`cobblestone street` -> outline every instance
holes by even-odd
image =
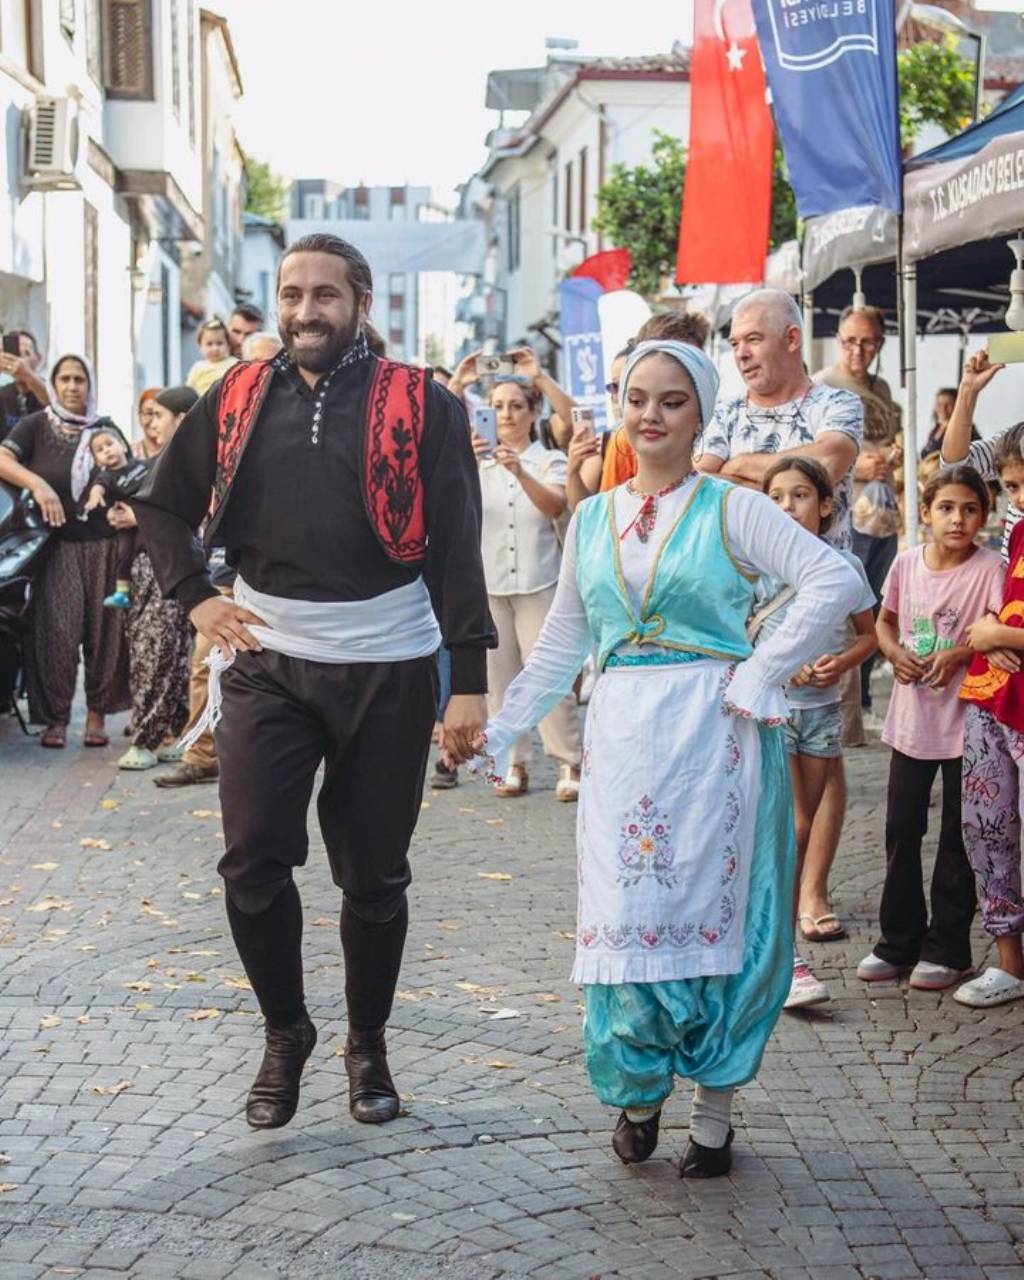
[[[318,838],[300,883],[305,908],[307,992],[321,1040],[306,1073],[301,1110],[289,1129],[254,1135],[241,1111],[261,1051],[261,1028],[227,933],[218,878],[219,802],[212,786],[162,793],[147,774],[117,773],[118,737],[107,751],[83,751],[76,723],[65,752],[44,752],[7,721],[0,723],[0,1075],[0,1276],[7,1280],[47,1277],[319,1277],[484,1280],[509,1275],[667,1280],[674,1277],[990,1280],[1024,1277],[1023,1002],[983,1014],[893,983],[865,991],[852,970],[872,941],[882,863],[880,840],[886,756],[878,744],[848,755],[852,803],[835,881],[837,908],[852,932],[849,941],[809,949],[834,998],[824,1011],[784,1016],[758,1081],[739,1095],[736,1161],[731,1179],[706,1185],[680,1182],[674,1165],[685,1144],[688,1097],[669,1103],[660,1149],[648,1165],[627,1170],[610,1153],[611,1113],[593,1101],[582,1066],[576,991],[568,984],[574,916],[573,808],[553,802],[554,771],[537,766],[533,793],[523,801],[497,801],[478,780],[427,798],[415,846],[412,928],[389,1041],[391,1062],[407,1105],[401,1119],[379,1130],[351,1122],[345,1102],[338,904]],[[975,963],[990,955],[979,931]]]

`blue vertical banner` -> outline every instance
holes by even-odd
[[[753,9],[775,115],[800,216],[806,218],[854,206],[878,205],[897,213],[902,211],[902,175],[899,133],[894,0],[753,0]]]
[[[593,408],[597,432],[609,429],[600,325],[597,300],[605,290],[595,279],[580,276],[568,278],[559,284],[560,327],[562,342],[562,384],[580,407]]]

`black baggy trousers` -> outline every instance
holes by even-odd
[[[232,666],[222,674],[223,715],[216,732],[226,850],[218,866],[232,903],[247,915],[265,911],[308,856],[307,813],[319,765],[326,766],[316,806],[334,882],[342,889],[347,907],[369,923],[387,922],[401,909],[411,876],[407,852],[419,814],[438,691],[435,656],[392,663],[331,664],[301,660],[266,650],[238,653]]]

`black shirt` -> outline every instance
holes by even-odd
[[[114,536],[115,531],[107,522],[105,509],[98,508],[85,520],[78,519],[78,504],[71,493],[71,466],[79,441],[79,434],[66,433],[54,424],[44,409],[21,420],[1,443],[0,447],[10,450],[19,463],[43,479],[54,489],[64,508],[65,524],[54,530],[55,535],[68,540],[90,540]]]
[[[101,486],[108,505],[136,495],[143,485],[156,461],[156,457],[145,459],[130,459],[123,467],[116,469],[98,468],[94,470],[89,480],[84,498],[87,498],[89,490],[97,484]]]
[[[450,393],[428,381],[425,421],[420,450],[428,540],[425,566],[398,565],[386,556],[367,517],[359,469],[372,360],[364,360],[324,376],[312,390],[286,359],[278,364],[225,503],[214,541],[225,547],[227,561],[258,592],[300,600],[333,601],[367,600],[425,577],[446,644],[452,651],[454,693],[477,693],[486,690],[486,649],[495,643],[480,558],[480,490],[464,408]],[[216,470],[216,425],[220,384],[214,385],[188,413],[160,458],[149,484],[133,504],[161,586],[189,609],[215,593],[202,549],[193,533],[206,514]],[[313,430],[317,401],[322,401],[319,427]]]

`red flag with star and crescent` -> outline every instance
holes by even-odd
[[[769,241],[774,136],[751,0],[696,0],[694,38],[691,62],[691,104],[690,137],[677,256],[676,282],[682,284],[761,283]]]

